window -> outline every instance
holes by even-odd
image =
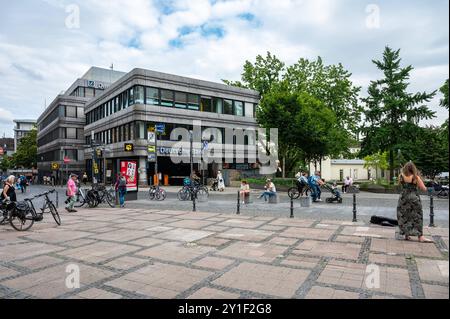
[[[232,100],[224,100],[223,105],[223,114],[226,114],[233,115],[233,104]]]
[[[218,98],[214,98],[213,101],[213,112],[221,114],[223,113],[223,103],[222,99]]]
[[[130,135],[129,139],[132,140],[136,139],[135,138],[135,123],[133,122],[131,123],[130,124]]]
[[[77,110],[77,117],[80,118],[84,118],[85,116],[84,112],[84,108],[82,107],[78,107]]]
[[[77,139],[77,129],[75,128],[66,128],[66,139]]]
[[[137,122],[136,123],[136,139],[145,139],[145,126],[144,122],[140,121],[139,121]]]
[[[128,106],[134,105],[135,102],[134,97],[134,88],[130,88],[128,91]]]
[[[204,112],[213,112],[212,104],[212,100],[209,98],[203,98],[202,96],[201,101],[201,111]]]
[[[136,86],[134,89],[134,103],[139,104],[144,104],[144,87],[142,86]]]
[[[175,92],[175,107],[180,108],[186,108],[187,102],[187,94],[185,93],[179,92]]]
[[[66,106],[66,117],[71,118],[75,118],[77,117],[76,110],[77,112],[77,108],[72,106]]]
[[[85,97],[88,98],[93,98],[95,95],[94,89],[92,88],[85,88]]]
[[[121,109],[119,106],[118,111],[120,111],[122,109],[124,109],[128,107],[128,96],[127,91],[126,91],[122,93],[122,102]]]
[[[172,107],[173,106],[174,96],[174,92],[169,90],[161,90],[161,105],[166,106]]]
[[[159,91],[157,88],[153,88],[147,87],[146,90],[146,104],[151,105],[159,105]]]
[[[77,139],[82,139],[84,135],[84,129],[79,129],[81,128],[77,129]]]
[[[194,94],[188,94],[188,109],[194,110],[198,110],[200,109],[199,102],[199,96]]]
[[[239,116],[244,116],[244,106],[243,102],[238,101],[234,101],[234,115]]]

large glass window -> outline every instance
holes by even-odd
[[[141,121],[137,121],[139,122],[136,122],[136,139],[145,139],[145,123]]]
[[[194,110],[198,110],[200,109],[199,100],[199,96],[195,94],[188,94],[188,109]]]
[[[146,90],[146,104],[151,105],[159,105],[159,90],[156,88],[147,87]]]
[[[85,97],[88,98],[93,98],[95,95],[94,89],[92,88],[85,88]]]
[[[226,114],[233,115],[233,101],[231,100],[223,100],[224,110],[223,114]]]
[[[134,103],[139,104],[144,104],[144,87],[142,86],[135,86],[134,91]]]
[[[77,139],[77,129],[75,128],[66,128],[66,139]]]
[[[219,98],[214,98],[213,101],[213,112],[221,114],[223,113],[223,100]]]
[[[76,118],[77,116],[76,112],[77,108],[72,106],[66,106],[66,117],[71,118]]]
[[[161,90],[161,105],[166,106],[172,107],[173,106],[174,96],[174,92],[169,90]]]
[[[234,115],[239,116],[244,116],[244,106],[243,102],[239,101],[234,101]]]
[[[135,102],[134,97],[135,99],[134,94],[134,88],[130,88],[128,91],[128,106],[134,105]]]
[[[122,109],[124,109],[128,107],[128,96],[127,91],[126,91],[122,93],[122,106],[123,107],[119,108],[119,112]]]
[[[130,135],[129,139],[132,140],[136,139],[135,138],[135,123],[133,122],[131,123],[130,124]]]
[[[84,112],[84,108],[82,107],[78,107],[77,110],[77,117],[80,118],[84,118],[85,116]]]
[[[212,103],[212,102],[211,98],[203,98],[202,96],[201,101],[201,111],[204,112],[213,112]]]
[[[187,102],[187,94],[182,92],[175,92],[175,107],[180,108],[186,108]]]

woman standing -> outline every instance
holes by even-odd
[[[426,191],[427,189],[418,173],[416,166],[411,161],[402,168],[402,173],[399,177],[399,182],[402,187],[402,191],[397,208],[397,216],[401,235],[405,235],[405,240],[410,240],[412,236],[418,236],[420,243],[433,243],[433,241],[428,239],[423,236],[423,212],[421,200],[418,191],[418,189]]]
[[[125,197],[127,190],[127,185],[126,187],[127,182],[125,177],[121,174],[119,174],[115,185],[116,193],[120,194],[119,195],[119,199],[120,207],[123,208],[125,207]]]
[[[223,177],[221,171],[218,171],[217,176],[218,188],[220,192],[223,192],[225,189],[225,185]]]

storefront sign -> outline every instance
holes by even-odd
[[[138,177],[137,162],[135,161],[121,161],[120,164],[120,171],[122,175],[126,178],[127,184],[127,191],[137,191],[137,185]]]
[[[158,147],[158,155],[168,156],[172,155],[176,155],[185,157],[189,157],[190,155],[190,149],[188,148],[184,149],[186,148],[179,147],[181,148],[162,147]],[[202,154],[202,150],[198,149],[193,149],[193,155],[195,156],[199,156]]]
[[[51,166],[52,170],[56,171],[59,170],[60,166],[58,163],[52,163]]]
[[[134,144],[130,143],[126,143],[124,146],[124,151],[127,152],[134,152]]]

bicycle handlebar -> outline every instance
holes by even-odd
[[[31,201],[41,197],[48,196],[48,195],[56,192],[56,190],[54,189],[49,191],[48,191],[44,193],[37,195],[31,198],[27,198],[23,200],[25,201]]]

